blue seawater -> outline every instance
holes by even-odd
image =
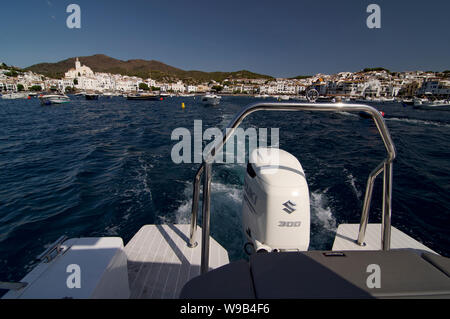
[[[171,149],[179,141],[171,140],[172,130],[183,126],[193,132],[194,120],[203,120],[203,129],[211,127],[225,128],[236,113],[243,107],[258,100],[251,97],[224,97],[217,107],[204,107],[196,97],[175,97],[160,101],[129,101],[121,97],[88,101],[72,97],[72,102],[62,105],[40,106],[38,100],[0,100],[0,281],[19,281],[36,263],[35,257],[62,234],[71,237],[94,236],[121,236],[126,244],[142,225],[156,223],[189,223],[192,191],[192,181],[199,164],[175,164],[171,158]],[[281,148],[294,154],[302,164],[309,184],[312,210],[311,249],[331,249],[336,227],[342,223],[359,223],[366,182],[369,173],[385,156],[385,151],[374,124],[352,113],[272,112],[259,112],[244,120],[243,127],[279,128]],[[442,255],[450,256],[450,160],[450,112],[416,110],[393,102],[375,106],[386,113],[386,122],[398,151],[394,166],[392,224]],[[214,164],[212,186],[211,234],[228,250],[232,260],[243,258],[244,239],[241,229],[241,206],[245,164]],[[381,178],[375,185],[370,222],[381,222]]]

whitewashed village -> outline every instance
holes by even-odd
[[[213,80],[203,83],[195,84],[186,84],[179,80],[173,83],[159,82],[150,78],[144,79],[138,77],[115,74],[94,72],[89,66],[83,65],[77,58],[74,67],[68,70],[62,79],[53,79],[31,72],[21,72],[0,63],[0,93],[33,91],[40,92],[58,91],[64,93],[71,92],[91,91],[101,94],[105,93],[118,95],[136,93],[144,90],[157,90],[161,93],[169,93],[174,95],[193,94],[200,94],[213,91],[222,94],[254,95],[259,97],[274,96],[304,96],[309,89],[316,89],[320,96],[329,97],[345,97],[349,99],[386,100],[394,100],[400,97],[409,97],[430,95],[447,100],[450,96],[450,75],[448,71],[440,73],[419,71],[401,72],[392,73],[382,68],[368,69],[358,72],[341,72],[333,75],[319,74],[312,76],[288,79],[284,78],[268,79],[227,79],[219,83]]]

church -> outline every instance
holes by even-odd
[[[82,65],[81,64],[78,58],[76,58],[75,67],[76,68],[73,68],[69,69],[69,71],[65,73],[65,78],[69,78],[74,79],[83,76],[90,76],[94,75],[94,73],[88,66]]]

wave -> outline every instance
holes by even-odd
[[[386,121],[394,121],[407,123],[412,124],[429,125],[441,127],[450,127],[450,124],[446,123],[439,122],[427,120],[411,119],[407,118],[403,118],[389,117],[390,118],[385,118]]]
[[[239,215],[240,213],[240,206],[242,202],[242,187],[235,185],[228,185],[218,182],[211,182],[211,212],[215,214],[223,215],[224,211],[221,210],[225,208],[230,211],[239,209]],[[160,220],[169,222],[173,221],[177,224],[185,224],[190,223],[192,206],[192,198],[193,188],[191,182],[185,182],[186,184],[183,193],[183,198],[184,198],[175,211],[173,217],[169,215],[160,217]],[[200,194],[199,208],[201,208],[202,203],[201,199],[203,194]],[[219,208],[218,212],[213,208]]]
[[[411,124],[428,125],[436,126],[441,127],[450,127],[449,123],[442,122],[429,120],[413,119],[408,118],[388,117],[384,117],[385,121],[393,121],[407,123]],[[352,113],[343,111],[338,113],[346,116],[357,117],[359,117],[359,115],[355,113]]]
[[[243,189],[240,185],[229,185],[219,182],[212,182],[211,209],[211,233],[227,250],[232,260],[243,258],[242,246],[245,241],[245,237],[242,231],[242,223],[241,218]],[[332,242],[337,227],[337,223],[330,206],[327,195],[327,190],[311,192],[310,196],[311,214],[311,240],[310,247],[313,249],[322,249],[327,248]],[[179,204],[172,217],[166,216],[160,218],[160,222],[173,222],[183,224],[190,223],[191,213],[192,184],[187,183],[184,192],[184,200]],[[202,215],[200,209],[198,214]]]
[[[337,227],[336,226],[336,220],[332,213],[331,209],[328,205],[328,200],[325,194],[327,192],[313,192],[310,194],[311,208],[312,208],[311,215],[311,223],[316,225],[321,226],[327,230],[331,231],[335,231]]]
[[[124,185],[120,183],[116,189],[114,190],[113,197],[118,199],[118,205],[122,208],[117,211],[118,215],[112,217],[112,221],[104,227],[102,234],[109,236],[115,236],[120,235],[123,227],[126,227],[127,223],[129,223],[129,219],[139,212],[144,212],[147,206],[153,202],[152,190],[149,181],[149,175],[150,171],[154,166],[146,162],[141,155],[137,159],[136,167],[130,171],[131,175],[127,175]]]
[[[345,169],[344,168],[344,173],[345,173],[347,178],[347,182],[349,183],[352,188],[352,189],[358,200],[361,200],[362,192],[356,186],[356,178],[350,173]]]
[[[342,111],[337,114],[340,114],[347,116],[358,117],[359,117],[359,115],[355,113],[345,112],[347,111]]]

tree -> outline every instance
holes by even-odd
[[[381,71],[387,71],[385,72],[390,73],[390,70],[380,67],[376,67],[378,68],[366,68],[362,71],[365,72]]]
[[[73,80],[74,85],[78,85],[78,80],[76,79]]]
[[[214,85],[216,86],[212,86],[212,90],[217,91],[215,92],[219,92],[222,91],[223,87],[219,85]]]
[[[75,91],[74,87],[69,87],[69,86],[65,88],[65,92],[68,93],[73,93]]]
[[[32,91],[42,91],[42,87],[38,85],[34,85],[29,89]]]
[[[157,87],[152,86],[151,89],[151,91],[160,91],[160,89],[161,88]]]
[[[22,84],[18,84],[17,87],[17,89],[19,92],[24,90],[24,86]]]
[[[148,91],[150,89],[146,83],[139,83],[139,89],[141,90]]]
[[[18,75],[18,73],[16,71],[12,70],[12,71],[4,73],[6,76],[13,77],[17,77]]]

